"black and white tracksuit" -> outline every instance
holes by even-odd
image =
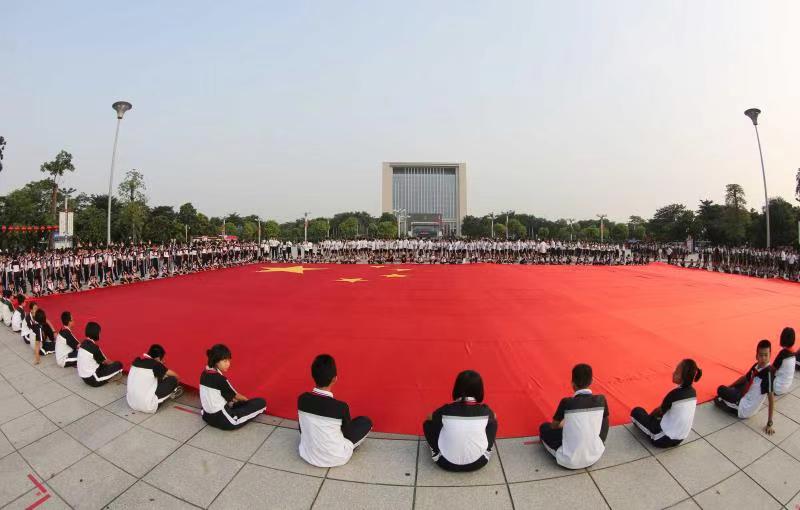
[[[775,379],[774,384],[775,394],[780,395],[789,392],[793,383],[796,367],[796,353],[789,349],[783,348],[777,355],[772,365],[775,369]]]
[[[134,359],[128,374],[126,399],[130,407],[137,411],[148,413],[155,413],[159,404],[163,402],[174,392],[178,385],[178,379],[174,376],[167,376],[167,367],[162,363],[146,354]]]
[[[561,428],[554,428],[551,423],[543,423],[540,428],[540,439],[545,449],[555,457],[558,464],[569,469],[582,469],[590,466],[600,459],[605,449],[604,442],[608,434],[609,424],[608,418],[609,414],[607,403],[603,395],[593,395],[590,389],[580,389],[573,396],[562,399],[552,420],[563,423]]]
[[[77,365],[78,354],[78,350],[80,346],[78,341],[68,327],[63,327],[56,338],[55,345],[56,363],[62,367],[73,367]]]
[[[435,463],[444,469],[450,471],[474,471],[486,465],[490,458],[497,432],[498,424],[494,413],[488,405],[476,402],[474,398],[468,397],[442,406],[433,413],[431,419],[423,422],[423,430]]]
[[[369,418],[362,416],[351,419],[349,407],[345,402],[335,399],[331,392],[314,388],[313,392],[305,392],[298,397],[298,419],[301,434],[299,448],[299,455],[310,464],[320,467],[331,467],[340,466],[348,462],[354,450],[366,437],[373,425]]]
[[[649,436],[654,446],[661,447],[671,447],[680,444],[691,432],[697,401],[696,392],[692,384],[676,387],[667,394],[658,409],[650,415],[642,407],[635,407],[631,412],[632,422],[643,432]]]
[[[210,425],[225,430],[237,429],[265,411],[267,402],[262,398],[254,398],[244,401],[232,401],[237,393],[228,380],[218,369],[206,368],[201,375],[199,392],[202,406],[202,418]]]
[[[89,385],[95,387],[103,386],[113,377],[120,373],[123,368],[122,362],[116,361],[108,363],[104,363],[107,359],[102,351],[95,341],[87,338],[82,342],[78,351],[77,362],[77,367],[78,375]]]

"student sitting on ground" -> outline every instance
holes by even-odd
[[[498,425],[494,412],[484,403],[484,388],[482,379],[479,373],[471,370],[465,370],[457,375],[452,392],[453,402],[446,404],[439,408],[423,422],[423,432],[430,448],[433,461],[442,468],[449,471],[474,471],[486,465],[489,461],[497,432]]]
[[[28,305],[29,310],[24,319],[21,332],[21,337],[26,344],[32,344],[35,340],[33,331],[33,327],[35,322],[34,318],[35,314],[38,309],[38,304],[34,301],[30,301]]]
[[[3,322],[7,326],[11,326],[12,318],[14,310],[13,304],[11,300],[12,296],[12,291],[8,289],[4,289],[0,298],[0,316]]]
[[[229,369],[231,361],[231,351],[224,344],[217,344],[207,351],[208,363],[200,378],[200,386],[199,390],[202,407],[202,416],[205,422],[214,427],[225,430],[233,430],[242,426],[265,411],[267,402],[262,398],[255,398],[249,399],[235,390],[224,374]]]
[[[769,340],[763,339],[757,344],[756,357],[757,362],[750,368],[746,374],[729,386],[718,386],[716,404],[741,418],[748,418],[753,416],[758,412],[766,397],[768,400],[768,420],[764,431],[770,435],[774,434],[773,424],[774,400],[774,380],[775,372],[773,367],[769,364],[771,353],[771,344]]]
[[[13,313],[12,318],[11,327],[13,332],[20,333],[22,332],[25,316],[24,305],[25,301],[25,297],[22,293],[17,296],[17,303]]]
[[[555,457],[558,464],[569,469],[581,469],[591,466],[600,459],[605,449],[604,443],[608,433],[609,423],[608,419],[609,413],[605,397],[601,395],[593,395],[589,387],[593,379],[592,368],[586,364],[578,364],[572,370],[572,385],[575,392],[573,396],[562,399],[555,413],[552,423],[543,423],[540,428],[540,439],[545,449]]]
[[[311,374],[316,386],[311,392],[305,392],[298,397],[298,415],[300,434],[299,454],[306,462],[319,467],[334,467],[346,464],[351,457],[354,449],[360,445],[372,428],[371,419],[362,416],[351,419],[348,404],[334,398],[331,388],[338,380],[337,370],[334,358],[327,354],[320,354],[313,360],[311,367]]]
[[[85,334],[87,338],[82,342],[78,351],[77,362],[77,371],[79,376],[83,379],[86,384],[95,387],[103,386],[111,380],[121,376],[123,366],[121,362],[108,360],[98,345],[101,329],[99,324],[95,322],[89,322],[85,329]]]
[[[772,365],[775,370],[774,390],[776,395],[781,395],[789,392],[793,384],[796,366],[796,353],[792,350],[795,343],[795,333],[794,329],[790,327],[783,328],[780,338],[780,344],[782,348],[777,355]]]
[[[35,321],[33,325],[33,334],[34,340],[33,344],[34,352],[34,364],[40,364],[40,355],[47,355],[55,352],[55,339],[53,329],[46,317],[45,309],[39,308],[36,312],[34,317]]]
[[[134,360],[129,372],[127,382],[127,403],[134,410],[146,413],[155,413],[160,403],[170,398],[175,399],[183,393],[183,388],[178,384],[178,375],[164,365],[165,350],[161,345],[153,344],[146,353]]]
[[[693,359],[684,359],[678,365],[672,375],[672,382],[678,385],[666,395],[659,407],[649,414],[642,407],[635,407],[631,413],[632,422],[649,437],[654,446],[664,448],[678,445],[690,434],[693,422],[697,401],[696,391],[691,384],[701,379],[702,373]]]
[[[73,367],[77,365],[79,343],[72,332],[74,325],[74,321],[69,311],[64,311],[61,315],[62,328],[56,338],[55,345],[56,362],[61,367]]]

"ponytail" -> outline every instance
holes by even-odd
[[[681,361],[681,367],[680,371],[683,386],[691,386],[693,382],[696,382],[700,380],[702,376],[702,371],[693,359],[688,358]]]

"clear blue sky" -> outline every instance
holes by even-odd
[[[753,105],[762,108],[761,130],[771,196],[793,197],[795,171],[800,165],[800,2],[669,1],[665,2],[625,1],[478,2],[461,0],[429,2],[6,2],[0,22],[0,134],[9,139],[0,193],[40,176],[38,166],[64,148],[73,153],[77,170],[67,183],[86,192],[106,192],[115,120],[111,102],[125,98],[135,106],[123,121],[117,172],[136,167],[145,174],[151,205],[192,203],[212,216],[234,211],[284,219],[355,209],[379,212],[379,174],[382,160],[467,161],[469,213],[478,215],[509,207],[547,217],[591,217],[602,211],[619,220],[630,214],[650,216],[657,206],[678,201],[694,207],[702,197],[721,201],[725,183],[742,183],[752,206],[763,204],[760,170],[752,125],[742,112]]]

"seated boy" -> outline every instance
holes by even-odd
[[[774,434],[773,424],[774,398],[774,385],[775,369],[770,365],[771,349],[771,344],[769,340],[763,339],[757,344],[756,357],[756,363],[741,377],[729,386],[719,385],[717,392],[716,404],[743,419],[754,416],[760,409],[765,399],[768,399],[768,421],[764,430],[769,435]]]
[[[12,320],[11,325],[12,331],[18,333],[22,333],[23,324],[25,324],[25,313],[24,309],[25,297],[22,293],[17,296],[17,303],[12,316]]]
[[[72,332],[72,327],[74,327],[74,321],[69,311],[64,311],[61,315],[62,328],[56,338],[55,345],[56,362],[61,367],[76,367],[78,356],[79,343]]]
[[[793,328],[789,327],[785,327],[782,331],[780,338],[780,344],[782,348],[776,356],[772,365],[775,370],[775,376],[774,387],[776,395],[781,395],[787,393],[791,390],[794,379],[796,364],[796,354],[792,349],[795,343],[795,332]]]
[[[588,364],[578,364],[572,370],[572,385],[575,392],[573,396],[562,399],[555,413],[552,423],[543,423],[540,428],[540,439],[545,449],[555,457],[558,464],[569,469],[581,469],[591,466],[600,459],[605,449],[604,442],[608,434],[609,422],[609,410],[603,395],[593,395],[590,387],[593,378],[592,369]]]
[[[111,361],[106,358],[99,346],[101,328],[99,324],[95,322],[89,322],[86,327],[85,332],[87,338],[82,342],[78,351],[77,362],[77,367],[78,375],[89,385],[95,387],[103,386],[113,378],[121,375],[123,367],[122,363],[118,361]]]
[[[348,405],[344,402],[335,399],[330,390],[337,380],[337,372],[334,357],[323,353],[314,359],[311,370],[316,387],[312,391],[301,394],[298,398],[299,427],[301,432],[299,448],[299,455],[310,464],[320,467],[333,467],[346,464],[352,456],[353,451],[366,437],[372,427],[372,421],[366,417],[358,417],[351,419]]]
[[[11,300],[12,294],[11,290],[5,289],[2,292],[2,296],[0,299],[0,316],[3,322],[7,326],[11,326],[12,318],[14,310],[13,304]]]
[[[163,363],[165,355],[165,349],[160,344],[153,344],[146,353],[134,360],[130,369],[127,381],[127,403],[134,410],[146,413],[155,413],[159,404],[170,398],[176,398],[182,394],[182,388],[178,383],[178,377],[176,373],[166,367]]]

